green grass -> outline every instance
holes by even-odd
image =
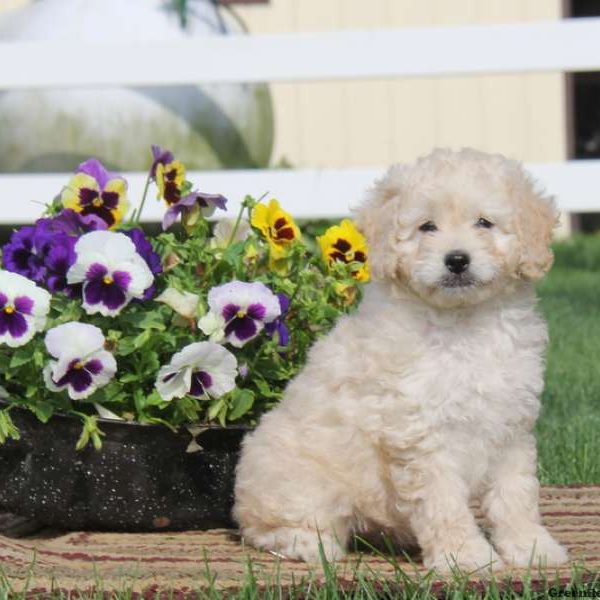
[[[549,324],[550,343],[547,359],[546,384],[542,404],[542,412],[537,428],[539,456],[539,473],[542,483],[600,483],[600,241],[600,236],[588,236],[557,244],[555,248],[555,266],[545,280],[539,284],[540,308]]]
[[[235,600],[265,599],[270,600],[382,600],[422,599],[426,600],[451,599],[477,599],[492,600],[526,598],[531,599],[555,597],[558,590],[571,591],[570,597],[582,596],[583,590],[588,591],[587,597],[597,597],[600,592],[600,575],[578,566],[573,567],[567,581],[532,567],[519,579],[489,577],[480,580],[472,573],[453,573],[445,584],[440,584],[432,572],[413,576],[402,568],[393,556],[377,553],[392,565],[393,573],[383,577],[375,571],[354,569],[341,580],[339,576],[339,567],[325,560],[302,580],[289,584],[282,583],[278,567],[267,573],[248,560],[246,574],[236,589],[220,590],[214,576],[208,569],[198,576],[197,587],[182,593],[174,582],[174,589],[162,588],[156,591],[147,590],[142,594],[135,592],[125,580],[117,590],[107,590],[99,577],[85,588],[74,592],[61,588],[59,580],[50,591],[36,589],[33,576],[27,581],[13,584],[5,574],[0,563],[0,600],[31,600],[35,599],[70,600],[97,600],[172,599],[217,600],[224,598]]]

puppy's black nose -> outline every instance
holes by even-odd
[[[470,262],[470,258],[468,254],[460,250],[456,250],[448,253],[445,257],[445,264],[449,271],[455,274],[459,274],[465,271],[468,267]]]

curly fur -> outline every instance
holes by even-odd
[[[245,441],[237,473],[235,515],[247,543],[293,558],[319,560],[319,539],[328,558],[341,558],[351,535],[386,533],[403,546],[419,544],[426,565],[443,571],[456,566],[471,569],[508,562],[521,566],[540,561],[557,565],[567,560],[567,554],[539,522],[535,440],[531,431],[537,418],[543,382],[543,355],[547,339],[546,326],[535,310],[536,299],[532,283],[551,267],[550,242],[557,215],[551,199],[538,190],[519,164],[502,157],[466,149],[456,152],[437,150],[410,166],[394,166],[374,187],[356,215],[369,243],[373,282],[367,286],[362,304],[354,314],[342,318],[332,332],[313,346],[305,369],[290,383],[279,406],[263,417],[258,427]],[[467,284],[454,286],[443,257],[455,249],[470,254]],[[491,544],[477,526],[468,502],[479,497],[492,529]],[[433,220],[438,231],[421,231],[418,226]],[[476,224],[481,216],[495,224],[489,229]]]

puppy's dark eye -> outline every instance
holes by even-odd
[[[419,231],[430,232],[437,231],[438,229],[434,222],[432,221],[428,221],[424,223],[419,227]]]
[[[494,225],[492,222],[482,217],[483,218],[479,218],[475,225],[478,227],[489,229],[493,227]]]

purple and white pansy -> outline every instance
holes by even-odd
[[[100,313],[105,316],[116,316],[133,298],[142,299],[154,280],[154,276],[145,260],[137,253],[135,243],[124,234],[106,231],[93,231],[80,237],[75,246],[76,260],[67,273],[67,283],[72,284],[83,283],[83,306],[88,314]]]
[[[264,284],[260,282],[247,282],[235,281],[212,288],[208,295],[209,313],[199,321],[198,325],[205,333],[214,339],[219,336],[215,330],[215,324],[221,323],[225,341],[236,347],[241,347],[254,338],[264,329],[265,325],[275,321],[281,314],[281,307],[278,297]]]
[[[211,342],[197,342],[188,345],[174,355],[169,364],[160,368],[156,382],[156,389],[163,400],[168,401],[190,395],[197,398],[218,398],[234,389],[237,372],[237,361],[233,354],[222,346]]]
[[[36,332],[43,330],[50,307],[51,295],[45,290],[37,286],[34,282],[19,274],[11,272],[0,270],[0,344],[6,344],[11,347],[18,347],[24,345],[32,339]]]
[[[55,392],[66,390],[70,398],[74,400],[85,399],[110,381],[116,373],[117,367],[115,359],[112,354],[104,349],[105,339],[101,330],[93,325],[75,322],[69,322],[53,328],[48,331],[45,338],[45,344],[48,351],[56,360],[51,360],[44,370],[44,379],[48,389]]]

